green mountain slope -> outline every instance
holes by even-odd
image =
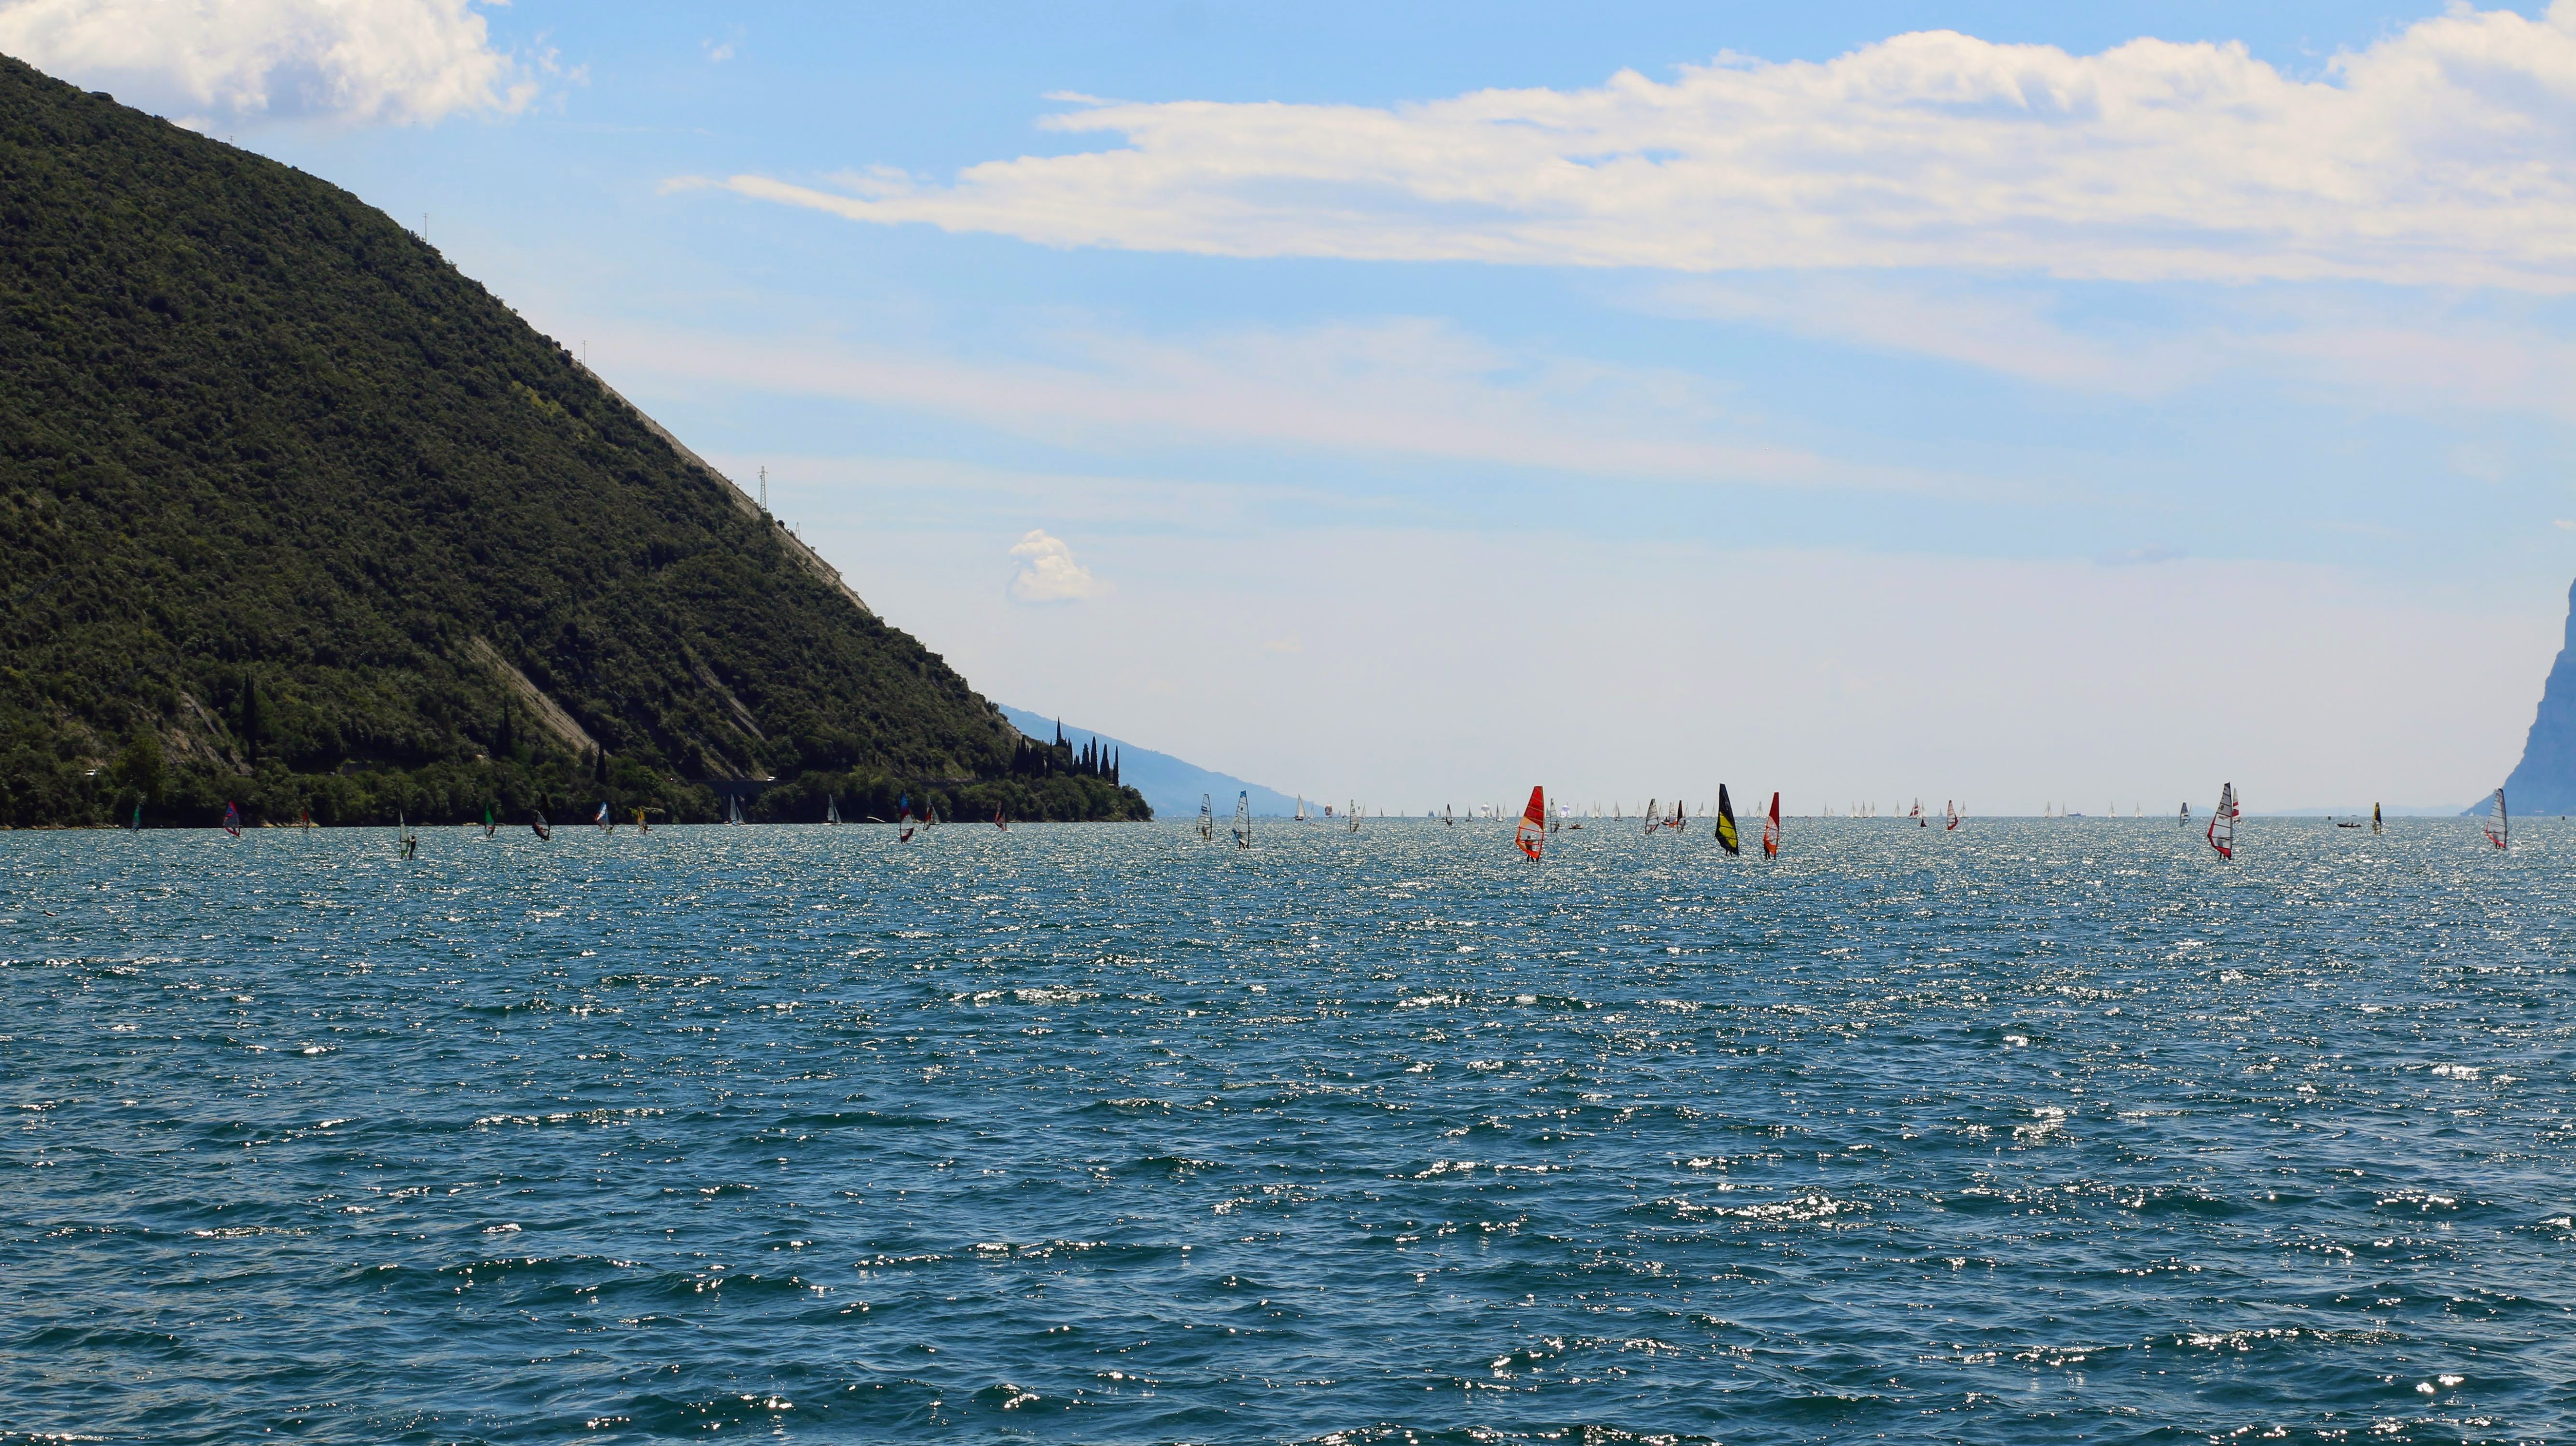
[[[939,795],[953,812],[1041,817],[1142,817],[1141,797],[1025,746],[999,713],[936,655],[871,614],[830,568],[505,306],[387,218],[340,189],[0,60],[0,698],[0,824],[100,821],[209,822],[234,797],[256,816],[346,821],[512,815],[659,808],[667,818],[714,817],[713,779],[789,779],[781,798],[840,793],[846,810],[887,814],[898,792]]]

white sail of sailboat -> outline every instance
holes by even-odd
[[[1251,817],[1248,800],[1248,791],[1239,792],[1233,828],[1234,837],[1239,846],[1249,849],[1252,845]]]
[[[729,825],[740,825],[744,823],[739,804],[739,795],[729,794]]]
[[[1297,796],[1294,818],[1295,822],[1304,823],[1309,821],[1305,802],[1301,794]]]

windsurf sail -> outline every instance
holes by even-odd
[[[398,810],[398,849],[400,858],[410,859],[415,856],[418,843],[417,833],[409,827],[404,811]]]
[[[1660,815],[1658,799],[1650,798],[1643,816],[1646,820],[1644,832],[1650,833],[1661,827],[1663,821]]]
[[[226,812],[223,818],[222,827],[231,837],[240,838],[242,831],[242,818],[235,803],[228,800]]]
[[[487,803],[484,827],[487,839],[493,837],[497,831],[497,820],[493,807]]]
[[[1233,827],[1233,835],[1239,846],[1247,849],[1252,846],[1251,818],[1248,800],[1248,791],[1239,791]]]
[[[138,802],[133,811],[131,826],[132,831],[140,831],[142,824],[142,804]]]
[[[728,824],[733,825],[740,825],[744,822],[739,805],[739,795],[728,794],[729,811]]]
[[[2488,819],[2484,827],[2486,837],[2498,849],[2508,848],[2509,832],[2506,802],[2503,789],[2499,788],[2494,792]]]
[[[1197,824],[1197,831],[1202,840],[1213,840],[1213,825],[1212,802],[1210,795],[1203,793]]]
[[[649,825],[645,808],[638,807],[634,814],[634,821],[640,835],[649,833]]]
[[[1515,843],[1530,861],[1541,860],[1545,836],[1545,804],[1543,786],[1534,786],[1515,832]]]
[[[1006,831],[1008,827],[1006,815],[998,804],[993,821],[997,828]]]
[[[1763,834],[1763,846],[1766,857],[1777,857],[1781,840],[1781,806],[1779,794],[1776,790],[1771,799]]]
[[[1450,806],[1443,804],[1442,819],[1444,826],[1454,827],[1454,814]]]
[[[1945,801],[1945,809],[1947,816],[1945,831],[1955,831],[1965,818],[1964,807],[1955,801]]]
[[[604,833],[613,832],[614,822],[608,803],[604,800],[599,803],[593,822]]]
[[[1683,802],[1677,798],[1673,806],[1671,814],[1666,825],[1678,835],[1686,832],[1686,822]]]
[[[2224,858],[2233,860],[2233,839],[2238,809],[2231,782],[2225,784],[2207,828],[2207,838],[2210,846]]]
[[[2187,830],[2191,817],[2187,800],[2181,804],[2179,816],[2179,826]]]
[[[532,815],[531,826],[532,831],[540,840],[550,840],[551,834],[550,825],[541,808]]]
[[[827,795],[827,808],[825,821],[826,825],[839,825],[842,821],[837,809],[836,797]]]
[[[1345,816],[1349,832],[1355,833],[1359,832],[1359,821],[1360,817],[1354,800],[1349,802],[1346,808]]]
[[[2382,821],[2380,805],[2375,801],[2373,811],[2371,827],[2375,836],[2382,833]]]
[[[1741,851],[1740,838],[1727,787],[1722,782],[1719,796],[1714,836],[1730,855],[1739,855]]]
[[[909,805],[908,793],[901,796],[899,800],[899,814],[897,822],[900,842],[909,842],[913,836],[917,826]]]
[[[310,815],[309,808],[300,810],[300,827],[305,830],[309,830],[314,827]]]

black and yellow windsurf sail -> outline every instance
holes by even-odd
[[[1740,854],[1740,837],[1726,786],[1721,784],[1715,829],[1715,837],[1730,855]]]

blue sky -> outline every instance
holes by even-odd
[[[1782,787],[1792,809],[1958,796],[1985,813],[2202,801],[2228,778],[2259,808],[2470,800],[2510,768],[2559,637],[2576,551],[2568,440],[2576,248],[2576,12],[2339,5],[1309,6],[726,7],[322,0],[0,0],[0,49],[319,173],[403,219],[710,457],[756,486],[872,600],[994,696],[1289,789],[1397,809],[1507,799],[1539,780],[1575,801]]]

